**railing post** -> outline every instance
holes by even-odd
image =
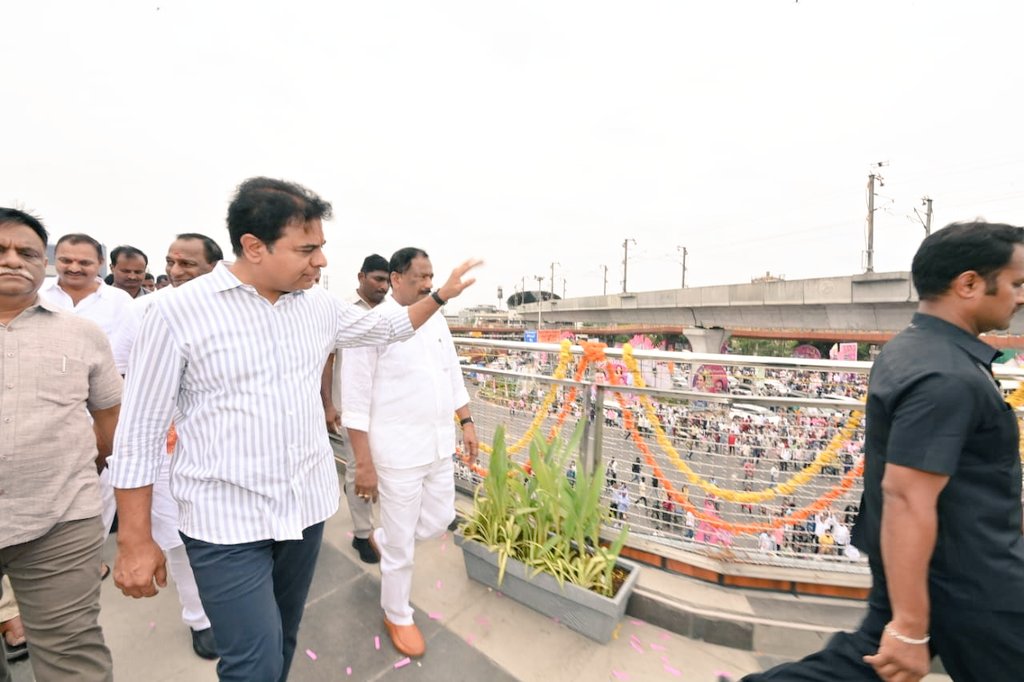
[[[587,455],[583,464],[585,471],[589,474],[596,470],[601,460],[603,445],[604,409],[605,387],[599,384],[595,384],[594,413],[593,429],[588,441]],[[589,389],[587,395],[589,401]]]

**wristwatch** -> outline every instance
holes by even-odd
[[[430,293],[430,295],[439,306],[445,306],[446,302],[439,294],[439,290],[435,290]]]
[[[468,417],[462,418],[460,421],[460,426],[464,426],[463,427],[467,424],[475,424],[474,419],[470,416]]]

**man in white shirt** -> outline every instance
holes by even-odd
[[[149,293],[143,286],[148,265],[148,258],[144,252],[133,246],[121,245],[111,251],[111,261],[110,266],[113,277],[113,286],[125,291],[134,299]]]
[[[128,356],[119,356],[116,352],[119,335],[126,311],[132,300],[131,296],[122,290],[104,283],[98,276],[103,259],[102,247],[97,240],[87,234],[73,233],[60,237],[55,248],[55,267],[58,277],[46,279],[39,293],[42,298],[58,308],[72,312],[94,322],[103,330],[115,351],[115,363],[119,372],[124,375]]]
[[[344,490],[353,526],[352,546],[356,549],[364,563],[379,563],[379,557],[370,544],[369,537],[373,528],[372,517],[373,505],[371,501],[357,496],[355,489],[355,459],[350,443],[341,438],[341,416],[338,408],[341,404],[341,352],[335,352],[328,356],[321,384],[321,396],[324,405],[327,427],[336,442],[340,441],[345,463],[345,481]],[[348,302],[365,310],[373,309],[384,300],[389,288],[388,261],[377,253],[366,257],[358,274],[358,286],[353,297]]]
[[[198,589],[178,527],[178,506],[170,493],[170,475],[175,436],[173,426],[168,438],[167,456],[162,461],[158,477],[154,483],[152,502],[152,536],[165,553],[168,571],[175,583],[182,610],[182,620],[190,629],[193,650],[199,657],[210,660],[217,659],[216,642],[211,625],[200,600]],[[129,357],[145,314],[155,302],[171,294],[175,288],[200,276],[210,273],[223,258],[223,253],[219,245],[210,237],[197,233],[184,233],[178,235],[169,247],[166,257],[166,274],[172,286],[132,301],[119,338],[124,347],[119,350],[125,357]]]
[[[124,291],[104,283],[98,276],[103,257],[101,244],[91,236],[79,232],[61,236],[55,247],[55,266],[57,277],[47,279],[39,292],[40,298],[61,310],[65,310],[97,324],[105,334],[112,348],[115,365],[119,374],[124,375],[127,367],[128,354],[124,351],[121,339],[132,301],[131,296]],[[108,469],[104,468],[100,473],[100,490],[102,502],[101,520],[105,530],[105,537],[112,525],[116,511],[116,503]],[[98,569],[104,579],[109,573],[110,567],[103,563]]]
[[[437,315],[426,322],[411,339],[387,346],[346,349],[343,354],[342,381],[342,423],[347,429],[356,460],[355,492],[366,499],[380,498],[381,525],[369,537],[381,557],[381,604],[384,611],[384,622],[395,648],[404,655],[415,657],[425,653],[425,642],[414,621],[410,600],[415,542],[442,534],[454,518],[454,463],[456,436],[453,415],[457,415],[463,430],[463,440],[469,455],[476,458],[478,443],[457,354],[445,320]],[[392,293],[377,309],[390,312],[417,305],[431,294],[433,271],[427,253],[414,247],[398,250],[389,262]]]
[[[282,682],[287,677],[323,534],[323,522],[338,509],[339,485],[318,390],[326,356],[336,347],[386,343],[408,338],[450,298],[458,295],[475,280],[461,278],[478,263],[470,260],[456,269],[445,284],[417,305],[385,313],[359,310],[312,286],[325,264],[322,219],[331,217],[331,205],[297,183],[254,177],[240,185],[228,209],[227,225],[236,260],[182,285],[150,305],[135,344],[111,466],[121,517],[114,580],[128,597],[149,597],[166,584],[165,559],[150,530],[152,487],[166,454],[166,432],[175,417],[178,440],[171,470],[171,486],[179,508],[179,525],[207,615],[216,634],[221,682]]]

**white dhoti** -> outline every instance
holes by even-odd
[[[204,630],[211,626],[201,603],[197,586],[178,527],[178,506],[170,491],[170,467],[172,458],[168,456],[162,462],[158,477],[153,486],[151,523],[153,538],[166,554],[168,571],[175,584],[182,609],[182,621],[193,630]]]
[[[377,466],[381,526],[374,531],[374,538],[381,555],[381,604],[389,621],[397,625],[409,625],[413,623],[413,611],[410,602],[415,546],[416,541],[435,537],[444,532],[455,517],[454,465],[452,459],[448,457],[420,467],[399,469]]]

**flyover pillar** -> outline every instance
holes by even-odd
[[[731,335],[730,331],[722,328],[685,327],[683,331],[685,336],[689,342],[693,352],[718,354],[722,352],[722,347]]]

